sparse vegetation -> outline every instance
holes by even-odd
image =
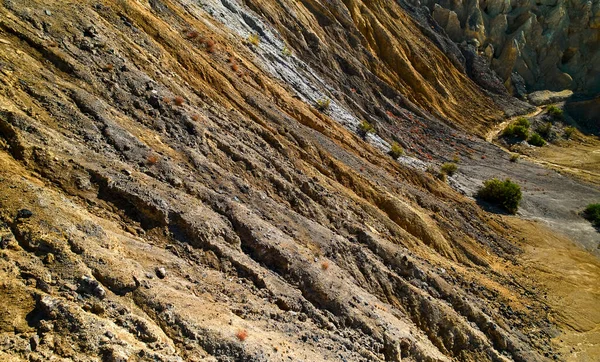
[[[457,154],[456,153],[453,157],[453,162],[455,163],[459,163],[460,161],[460,156]]]
[[[375,129],[368,121],[364,120],[359,125],[359,130],[360,134],[364,137],[368,134],[371,133],[375,133]]]
[[[393,142],[390,150],[388,153],[393,159],[397,159],[404,154],[404,150],[403,149],[397,142]]]
[[[246,329],[241,329],[236,332],[236,336],[239,341],[244,341],[247,339],[248,335],[248,333]]]
[[[199,37],[199,33],[197,31],[193,30],[186,32],[185,37],[190,40],[191,40],[195,39]]]
[[[520,156],[520,155],[516,153],[512,153],[514,154],[511,154],[510,158],[510,162],[517,162]]]
[[[503,130],[502,135],[508,137],[516,137],[520,139],[527,139],[529,133],[530,123],[528,119],[523,117],[519,118],[513,123],[509,125]]]
[[[554,105],[551,105],[546,108],[548,114],[555,119],[558,120],[562,119],[564,115],[563,114],[563,110]]]
[[[551,122],[547,122],[542,125],[536,128],[536,132],[543,138],[546,140],[550,139],[552,135],[552,124]]]
[[[331,104],[331,100],[328,98],[321,98],[316,101],[316,106],[315,104],[316,109],[322,112],[329,110]]]
[[[323,261],[321,264],[322,271],[323,270],[328,270],[329,266],[330,266],[328,261]]]
[[[547,143],[546,142],[538,133],[534,133],[529,137],[530,138],[526,141],[530,144],[534,146],[541,147],[545,145]]]
[[[513,214],[517,212],[522,196],[520,186],[509,179],[502,181],[495,178],[484,181],[483,185],[478,191],[477,196],[481,199],[488,202],[496,204],[501,206],[509,212]]]
[[[292,51],[286,46],[284,46],[282,50],[282,55],[286,56],[287,57],[291,56],[292,55]]]
[[[147,160],[149,164],[153,165],[157,163],[159,159],[157,158],[159,157],[153,154],[147,156]]]
[[[458,169],[457,163],[447,162],[441,166],[440,172],[449,176],[451,176],[455,174]]]
[[[183,97],[179,96],[178,96],[174,98],[174,101],[175,105],[180,106],[182,106],[184,104],[185,100]]]
[[[570,139],[572,137],[576,130],[576,128],[571,126],[569,126],[564,128],[564,136],[566,139]]]
[[[586,208],[583,213],[583,216],[591,222],[594,226],[599,227],[600,227],[600,203],[597,203],[593,204],[589,204]]]
[[[258,46],[260,43],[260,36],[257,34],[255,33],[248,36],[248,42],[255,46]]]
[[[211,54],[215,52],[215,48],[216,44],[214,40],[210,39],[205,41],[205,44],[207,52]]]

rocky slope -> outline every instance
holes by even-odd
[[[491,0],[445,1],[423,0],[421,2],[429,8],[434,19],[443,27],[450,38],[455,41],[474,44],[487,59],[509,89],[520,95],[525,91],[570,89],[597,95],[600,91],[600,1],[560,0]]]
[[[526,111],[531,107],[509,98],[499,82],[474,52],[462,52],[422,14],[390,1],[247,1],[54,1],[5,1],[0,7],[0,283],[3,302],[0,311],[0,357],[5,360],[146,361],[321,361],[540,361],[560,358],[550,341],[563,328],[554,323],[542,286],[523,276],[519,247],[502,217],[484,212],[469,196],[471,184],[450,179],[453,189],[424,171],[456,156],[468,160],[467,167],[509,168],[509,161],[501,151],[478,138],[505,115]],[[526,195],[529,211],[548,204],[531,189]],[[387,155],[391,142],[399,142],[408,153],[396,161]],[[600,194],[595,187],[571,183],[575,196]],[[377,132],[359,135],[358,125],[366,119]],[[557,213],[571,213],[585,201],[577,198]],[[521,177],[543,169],[523,163]]]

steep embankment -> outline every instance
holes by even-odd
[[[326,7],[315,1],[205,2],[152,0],[148,2],[126,1],[10,1],[0,7],[0,196],[1,235],[0,286],[5,303],[0,308],[0,357],[7,359],[127,360],[177,360],[262,361],[300,360],[533,361],[552,357],[550,311],[530,280],[512,277],[519,249],[504,237],[508,229],[500,217],[486,215],[476,204],[423,171],[427,165],[453,156],[485,158],[485,142],[474,140],[503,115],[498,105],[461,71],[461,62],[452,62],[394,2],[331,1]],[[411,154],[396,161],[384,154],[395,139]],[[370,120],[378,132],[362,139],[354,133],[362,120]],[[330,107],[319,113],[314,106],[319,99],[331,98]]]

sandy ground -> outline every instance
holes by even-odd
[[[520,243],[524,251],[521,261],[528,278],[532,278],[545,287],[547,295],[546,299],[549,306],[552,310],[550,319],[563,330],[552,341],[554,345],[562,354],[565,361],[600,361],[600,300],[600,259],[583,250],[566,237],[544,226],[538,222],[526,221],[511,216],[504,219],[520,234],[524,237]]]

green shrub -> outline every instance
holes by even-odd
[[[583,214],[585,218],[591,221],[594,226],[599,227],[600,227],[600,203],[595,203],[597,204],[589,204],[586,208]]]
[[[483,186],[478,191],[477,196],[481,199],[488,202],[500,205],[512,214],[516,213],[522,197],[520,186],[509,179],[503,181],[493,178],[495,179],[490,179],[483,182]]]
[[[547,113],[555,119],[559,120],[563,118],[563,110],[553,105],[551,105],[547,107]]]
[[[397,142],[393,142],[390,150],[388,153],[393,159],[397,159],[404,154],[404,150],[403,149]]]
[[[257,46],[260,44],[260,36],[257,34],[252,34],[248,36],[248,40],[252,45]]]
[[[441,167],[440,172],[450,176],[454,175],[458,168],[458,167],[455,163],[447,162],[448,163],[444,163]]]
[[[370,133],[375,133],[375,128],[367,121],[365,120],[361,122],[359,126],[359,132],[364,136],[365,136]]]
[[[530,123],[528,119],[523,117],[520,117],[513,123],[509,125],[503,130],[502,135],[508,137],[516,137],[522,139],[527,139],[529,133]]]
[[[533,133],[527,142],[532,145],[534,146],[541,147],[545,145],[546,143],[546,141],[537,133]]]
[[[575,133],[576,129],[575,127],[569,126],[564,128],[564,136],[566,139],[570,139],[573,135]]]
[[[546,122],[541,126],[537,127],[536,132],[545,139],[548,140],[551,138],[552,132],[552,123],[550,122]]]
[[[530,123],[528,119],[524,117],[521,117],[517,119],[514,124],[517,126],[520,126],[528,129],[530,127]]]
[[[316,109],[322,112],[329,110],[331,103],[330,99],[326,98],[321,98],[316,101],[316,106],[315,104]]]
[[[520,156],[520,155],[516,153],[512,153],[514,154],[511,154],[510,158],[510,162],[517,162]]]
[[[460,162],[460,158],[458,154],[455,154],[453,157],[453,161],[454,163],[458,163]]]

